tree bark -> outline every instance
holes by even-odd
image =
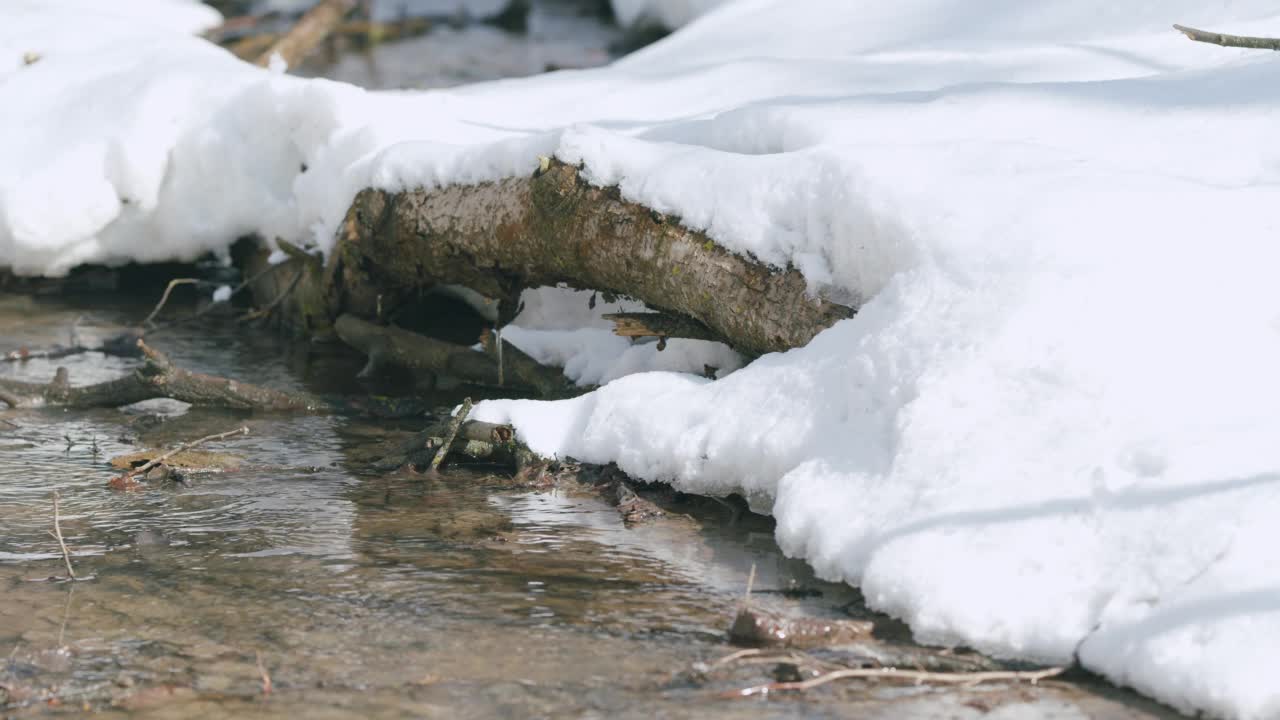
[[[374,318],[384,291],[410,294],[440,283],[461,284],[500,301],[499,322],[509,321],[516,313],[519,294],[524,288],[562,283],[632,297],[654,309],[694,320],[734,348],[751,355],[780,351],[805,344],[820,331],[853,314],[852,308],[810,296],[802,274],[794,269],[778,270],[727,250],[704,235],[640,205],[622,199],[617,188],[591,187],[573,166],[552,160],[533,176],[472,185],[393,193],[369,189],[360,193],[349,210],[327,271],[326,285],[332,307]]]

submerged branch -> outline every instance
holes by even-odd
[[[393,366],[451,376],[466,382],[493,387],[502,386],[498,363],[491,354],[423,335],[397,327],[376,325],[351,315],[341,315],[334,324],[334,330],[342,341],[365,354],[369,360],[361,375],[368,376],[375,373],[383,366]],[[510,385],[518,389],[531,389],[546,397],[563,393],[566,385],[560,372],[537,364],[534,360],[504,341],[505,359],[511,371]],[[485,341],[491,346],[492,339]]]
[[[0,398],[12,408],[60,407],[80,409],[104,407],[117,407],[157,398],[169,398],[200,406],[259,411],[315,411],[329,408],[329,402],[305,393],[290,393],[240,382],[235,380],[193,372],[174,366],[168,358],[138,339],[135,344],[144,356],[144,363],[130,374],[117,379],[86,386],[72,388],[66,368],[58,368],[53,380],[45,384],[0,379]]]

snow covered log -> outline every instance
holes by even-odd
[[[519,294],[524,288],[560,284],[632,297],[654,309],[696,320],[736,350],[757,355],[803,346],[819,332],[854,313],[852,308],[811,296],[801,273],[794,269],[779,270],[730,251],[675,219],[622,199],[617,189],[588,185],[576,167],[552,159],[531,177],[396,193],[366,189],[356,197],[339,232],[328,276],[328,291],[336,308],[374,317],[376,296],[396,290],[413,292],[439,284],[460,284],[500,301],[499,318],[505,322],[517,314]]]

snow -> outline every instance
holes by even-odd
[[[798,349],[742,363],[725,348],[707,344],[629,345],[609,335],[583,297],[549,289],[528,295],[525,314],[503,335],[539,359],[563,362],[572,380],[604,387],[570,401],[486,401],[473,410],[477,418],[512,422],[536,451],[618,464],[630,473],[710,495],[738,492],[778,519],[778,541],[827,577],[859,584],[870,604],[905,620],[923,642],[970,645],[1000,656],[1082,665],[1184,710],[1242,719],[1280,716],[1280,691],[1267,672],[1280,661],[1280,575],[1272,559],[1280,500],[1280,294],[1274,292],[1280,195],[1280,62],[1273,55],[1191,43],[1168,27],[1172,21],[1240,34],[1280,34],[1280,13],[1269,0],[1118,2],[907,0],[899,2],[735,0],[613,66],[427,93],[377,93],[253,69],[185,34],[208,22],[207,12],[169,1],[169,20],[137,25],[94,3],[7,1],[0,16],[0,263],[22,273],[55,274],[87,261],[190,259],[250,232],[327,249],[353,194],[367,185],[391,189],[481,181],[532,172],[542,154],[585,165],[587,177],[707,232],[724,247],[803,272],[814,293],[861,305],[858,313]],[[717,381],[701,377],[704,364],[721,368]]]

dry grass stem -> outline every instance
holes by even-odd
[[[723,697],[747,697],[785,691],[804,691],[843,679],[861,679],[910,681],[919,684],[933,684],[971,686],[986,682],[1027,682],[1031,684],[1062,674],[1067,668],[1055,667],[1037,671],[998,671],[963,673],[933,672],[892,668],[853,668],[833,671],[802,681],[768,683],[726,692]]]

